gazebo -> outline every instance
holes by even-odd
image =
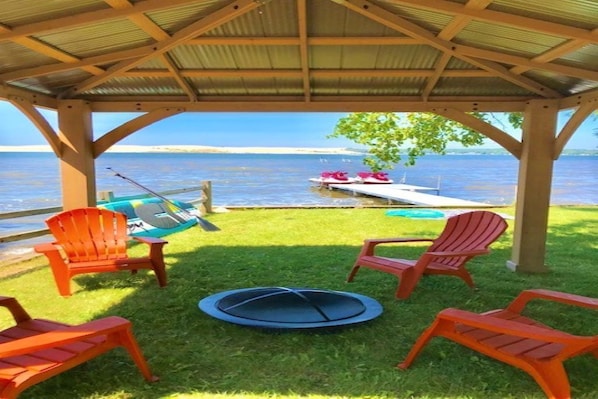
[[[598,2],[589,0],[76,0],[33,1],[2,0],[0,11],[0,96],[14,105],[36,125],[60,161],[64,209],[96,205],[95,159],[120,140],[157,121],[184,112],[306,112],[433,112],[474,128],[506,149],[519,163],[513,250],[507,266],[516,271],[545,272],[545,247],[553,164],[581,123],[598,108]],[[474,112],[523,112],[524,120],[521,140],[470,115]],[[108,132],[93,132],[91,119],[97,112],[141,112],[139,116]],[[39,111],[39,107],[57,110],[59,130],[55,131]],[[557,114],[562,110],[572,111],[563,129],[557,130]]]

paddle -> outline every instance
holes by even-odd
[[[119,177],[154,196],[160,199],[188,215],[196,218],[200,227],[206,231],[219,231],[220,229],[215,225],[211,223],[205,219],[191,213],[185,209],[179,206],[174,202],[154,191],[144,186],[130,178],[123,175],[117,172],[110,167],[107,167],[107,169],[113,172],[115,176]]]

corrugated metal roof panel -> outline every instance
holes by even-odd
[[[137,26],[127,19],[116,21],[110,21],[62,30],[45,35],[39,36],[40,40],[79,58],[83,58],[115,51],[134,48],[156,42],[150,36]]]
[[[531,56],[542,53],[554,46],[561,44],[564,40],[563,38],[531,32],[525,30],[483,22],[471,21],[455,38],[453,41],[458,43],[486,49],[494,49],[526,56]]]
[[[435,96],[528,96],[533,94],[518,86],[509,83],[501,79],[495,78],[440,78],[430,95]]]
[[[2,0],[0,10],[0,20],[4,25],[12,28],[32,23],[64,17],[84,12],[108,8],[107,4],[101,0],[78,0],[74,2],[70,0],[37,1],[33,0],[26,1],[22,0]]]
[[[82,93],[85,95],[104,95],[111,96],[122,95],[126,96],[143,95],[185,95],[185,93],[175,80],[170,78],[137,78],[119,77],[112,80],[110,84],[101,85]],[[154,90],[151,90],[152,86]]]
[[[229,1],[215,0],[202,0],[182,6],[147,13],[148,17],[170,35],[174,34],[178,30],[202,18],[219,9],[229,3]]]
[[[10,72],[14,70],[18,70],[41,65],[44,65],[56,62],[54,59],[29,49],[13,42],[0,42],[0,67],[2,72]]]
[[[34,77],[22,80],[21,82],[31,88],[38,88],[44,91],[57,95],[63,91],[75,85],[81,80],[91,77],[89,73],[78,70],[70,70],[64,72],[41,76],[42,77]]]
[[[421,27],[434,32],[440,32],[455,16],[445,13],[431,11],[427,9],[420,9],[403,5],[397,2],[379,0],[373,2],[407,20],[416,24]]]
[[[587,44],[578,50],[574,52],[564,55],[559,58],[559,63],[567,64],[568,65],[598,71],[598,45],[594,44]]]
[[[561,23],[585,29],[594,29],[598,24],[598,1],[593,0],[495,0],[488,7],[489,9],[523,16],[534,17],[547,21]]]

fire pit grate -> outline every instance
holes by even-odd
[[[355,325],[369,321],[379,316],[383,310],[382,306],[374,299],[358,294],[346,292],[304,288],[270,287],[260,287],[225,291],[202,299],[198,305],[202,311],[215,318],[231,323],[250,327],[281,330],[330,329]]]

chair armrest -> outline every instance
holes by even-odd
[[[507,308],[507,310],[516,313],[521,313],[528,302],[534,299],[542,299],[577,306],[593,309],[598,309],[598,299],[579,295],[543,289],[532,289],[523,291],[519,294]]]
[[[128,237],[132,240],[136,241],[150,245],[155,244],[165,244],[169,243],[165,240],[157,237],[147,237],[143,236],[143,237],[138,236],[134,236],[132,237]]]
[[[445,257],[468,256],[473,256],[482,255],[490,253],[490,250],[485,249],[482,249],[478,250],[461,251],[449,252],[427,252],[426,255],[431,255],[435,257]]]
[[[127,328],[132,324],[126,319],[115,316],[110,316],[79,325],[66,327],[43,333],[2,343],[0,343],[0,358],[21,355],[44,349],[50,348],[75,342],[88,338],[113,333]]]
[[[13,317],[13,318],[17,324],[30,320],[32,319],[29,315],[15,298],[11,297],[0,296],[0,306],[5,307],[9,310]]]
[[[368,239],[364,240],[364,243],[376,245],[386,243],[397,243],[418,242],[431,242],[435,240],[429,238],[407,237],[398,238],[394,237],[392,238],[382,238]]]
[[[549,342],[561,343],[566,345],[577,344],[581,341],[585,341],[592,342],[596,337],[585,337],[573,335],[556,330],[516,322],[487,315],[482,315],[458,309],[450,308],[442,311],[437,315],[437,319],[459,323],[472,327],[499,333]]]
[[[38,253],[46,253],[56,251],[60,251],[61,247],[55,243],[41,243],[43,244],[38,244],[34,246],[34,251]]]
[[[375,247],[380,244],[397,244],[413,242],[432,242],[433,239],[426,238],[406,237],[404,238],[385,238],[365,239],[361,250],[359,256],[374,255]]]

